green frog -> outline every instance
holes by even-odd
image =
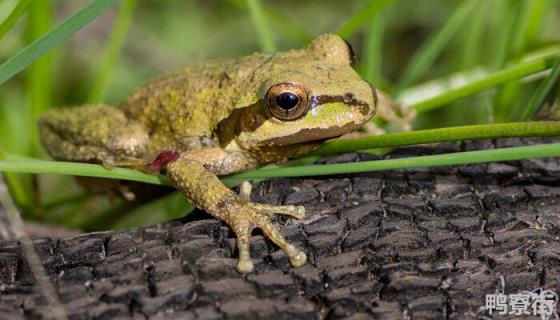
[[[286,253],[294,267],[303,266],[307,260],[306,254],[284,238],[270,220],[272,214],[281,214],[304,219],[305,207],[287,205],[275,206],[250,202],[248,188],[242,188],[238,195],[223,184],[218,177],[269,163],[279,162],[311,151],[327,140],[361,128],[377,112],[377,93],[373,86],[363,80],[351,67],[353,56],[350,46],[339,36],[328,34],[318,37],[305,48],[272,54],[255,53],[244,57],[191,64],[179,71],[159,77],[141,87],[116,107],[95,104],[72,108],[58,108],[45,113],[39,121],[41,139],[48,152],[55,160],[100,163],[107,167],[125,167],[166,174],[177,189],[199,208],[229,225],[237,237],[238,261],[237,267],[240,272],[251,272],[254,267],[248,250],[252,228],[259,227],[267,237]]]

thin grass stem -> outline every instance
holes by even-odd
[[[93,0],[91,3],[72,15],[56,26],[46,34],[26,47],[3,63],[0,67],[0,84],[5,82],[39,58],[81,29],[115,3],[118,0]]]

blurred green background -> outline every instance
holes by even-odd
[[[398,0],[314,1],[200,0],[139,1],[125,0],[111,7],[98,18],[22,72],[0,86],[0,146],[5,152],[47,158],[37,139],[36,117],[46,109],[95,102],[115,104],[124,99],[138,86],[157,75],[195,61],[244,55],[257,51],[285,50],[300,47],[322,33],[340,33],[351,43],[356,53],[356,68],[361,75],[392,96],[405,102],[416,101],[424,94],[444,93],[451,80],[467,82],[474,77],[520,63],[529,57],[559,51],[560,1],[554,0]],[[18,203],[26,218],[91,230],[148,224],[182,216],[188,208],[186,201],[175,194],[133,210],[122,200],[88,195],[69,177],[46,175],[37,176],[19,175],[22,197]],[[518,121],[540,82],[528,79],[512,81],[495,90],[457,101],[431,112],[420,113],[413,128],[433,128],[467,124]],[[27,10],[0,40],[0,62],[5,61],[68,16],[91,2],[82,0],[34,0],[29,2]],[[0,21],[4,21],[16,6],[24,1],[0,0]],[[536,74],[534,80],[543,78]]]

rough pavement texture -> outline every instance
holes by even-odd
[[[485,295],[502,292],[508,294],[542,287],[560,292],[560,158],[549,158],[503,163],[405,170],[300,179],[281,179],[260,183],[253,188],[253,200],[274,204],[304,204],[309,212],[305,221],[283,218],[276,220],[285,236],[308,252],[310,263],[299,269],[291,268],[285,255],[257,232],[252,242],[252,252],[256,266],[254,274],[242,275],[235,270],[236,254],[233,235],[226,226],[215,220],[207,219],[187,222],[175,221],[161,225],[122,231],[89,233],[62,240],[36,239],[36,247],[71,319],[255,319],[260,318],[291,319],[466,319],[483,318]],[[2,242],[0,246],[0,319],[46,319],[49,310],[23,258],[19,244]],[[398,157],[531,144],[544,140],[504,139],[500,140],[442,144],[436,147],[413,147],[396,150],[387,157]],[[363,154],[350,154],[322,159],[321,163],[368,160],[376,157]]]

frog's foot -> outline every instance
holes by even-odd
[[[252,187],[249,182],[245,181],[240,186],[240,197],[248,201],[239,211],[246,212],[247,218],[241,217],[232,220],[231,226],[237,237],[237,243],[239,254],[239,259],[237,267],[240,272],[251,272],[253,269],[253,264],[250,257],[249,247],[250,235],[253,227],[257,226],[279,247],[287,254],[293,266],[298,267],[304,265],[308,259],[304,252],[297,250],[295,246],[289,243],[285,239],[272,224],[269,219],[271,215],[276,214],[288,215],[299,219],[303,219],[305,215],[305,208],[302,206],[294,206],[290,205],[282,206],[276,206],[249,202]]]
[[[274,226],[270,221],[268,213],[262,213],[258,210],[254,210],[251,206],[244,206],[239,209],[234,218],[230,218],[228,222],[233,230],[237,237],[237,245],[239,253],[239,258],[237,267],[240,272],[251,272],[253,269],[253,263],[250,256],[249,247],[250,235],[252,230],[255,226],[261,229],[266,236],[282,250],[287,254],[293,267],[299,267],[305,264],[307,260],[307,256],[304,252],[299,250],[292,244],[287,241]]]
[[[270,216],[275,213],[286,214],[301,218],[305,215],[303,207],[289,206],[271,206],[252,203],[247,200],[250,190],[250,185],[242,187],[241,196],[234,193],[228,188],[222,184],[215,174],[209,171],[197,161],[183,158],[164,164],[167,174],[175,186],[201,208],[219,220],[224,222],[231,227],[237,238],[237,244],[239,255],[238,267],[239,272],[250,272],[254,267],[250,257],[249,243],[252,230],[256,227],[261,229],[266,237],[286,253],[295,268],[304,265],[307,260],[306,254],[287,241],[274,226],[270,220]]]

